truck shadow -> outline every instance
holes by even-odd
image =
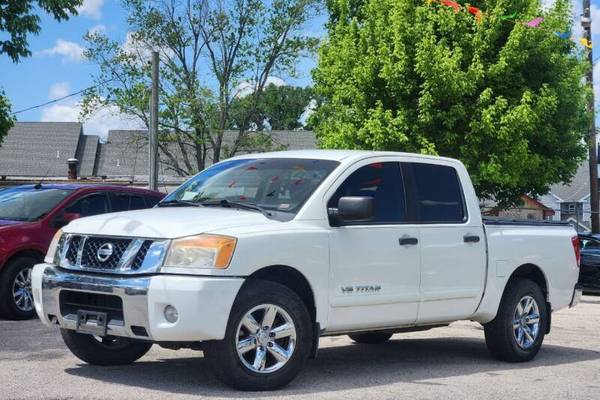
[[[534,361],[522,364],[512,364],[496,361],[489,356],[483,340],[470,338],[400,339],[381,345],[350,345],[321,348],[317,360],[311,360],[298,378],[284,390],[270,393],[245,393],[245,398],[317,393],[380,386],[401,382],[429,385],[445,385],[427,380],[481,373],[497,375],[505,371],[535,368],[542,366],[566,365],[600,358],[600,351],[549,345],[544,346]],[[210,367],[198,352],[198,357],[137,362],[134,367],[96,367],[83,364],[65,371],[69,374],[80,377],[170,393],[239,398],[241,394],[224,386],[216,380],[210,372]]]

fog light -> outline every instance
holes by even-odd
[[[167,305],[164,310],[164,314],[165,318],[169,323],[173,323],[177,322],[178,318],[178,312],[176,308],[170,305]]]

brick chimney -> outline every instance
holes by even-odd
[[[77,180],[77,169],[79,161],[75,158],[70,158],[67,160],[68,168],[68,179],[71,180]]]

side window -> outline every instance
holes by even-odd
[[[406,205],[404,193],[404,186],[399,163],[393,162],[385,162],[381,163],[374,163],[360,168],[353,173],[342,183],[328,203],[328,208],[337,208],[340,197],[353,196],[365,196],[374,198],[375,214],[375,219],[370,224],[381,224],[400,223],[406,221]]]
[[[143,197],[129,194],[120,193],[114,195],[112,203],[112,211],[115,212],[134,210],[144,209],[146,208],[146,204]]]
[[[101,194],[97,194],[82,198],[72,205],[67,208],[64,212],[71,213],[75,213],[79,214],[83,217],[92,216],[102,214],[108,212],[108,208],[107,199],[105,195]]]
[[[158,197],[150,196],[146,196],[145,198],[147,207],[150,208],[154,207],[160,200],[160,198]]]
[[[417,222],[428,223],[463,223],[466,219],[466,214],[461,185],[455,169],[449,166],[421,163],[404,163],[403,169],[411,179],[411,195],[414,205],[413,213]]]

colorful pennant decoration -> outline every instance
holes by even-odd
[[[544,18],[540,17],[538,17],[524,24],[527,25],[525,26],[536,28],[544,21]]]
[[[462,6],[454,0],[425,0],[428,6],[435,2],[451,8],[457,13],[461,10]],[[484,14],[479,8],[467,4],[465,7],[468,12],[474,16],[478,23],[483,20]],[[531,20],[523,22],[524,25],[533,28],[540,28],[540,26],[544,21],[544,17],[537,17]],[[516,11],[515,13],[499,16],[498,19],[505,21],[511,21],[516,19],[519,15]],[[558,31],[553,34],[562,39],[571,39],[571,31],[563,32]],[[579,43],[588,49],[592,49],[592,42],[585,38],[580,38]]]

